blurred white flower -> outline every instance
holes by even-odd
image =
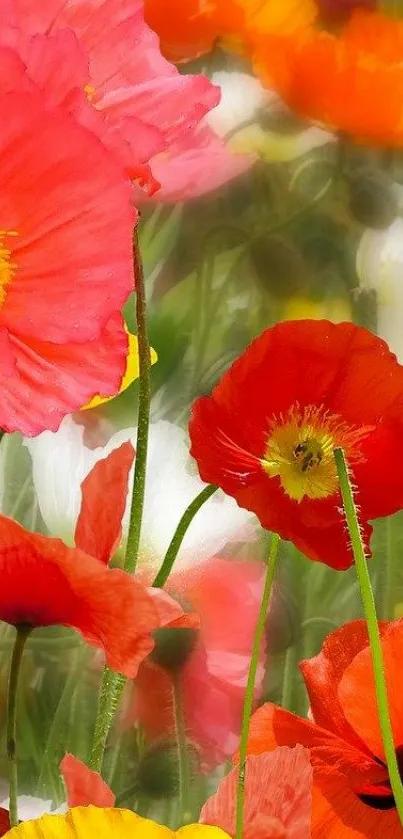
[[[212,75],[212,81],[221,87],[221,102],[210,111],[207,120],[215,132],[224,139],[230,133],[229,146],[234,152],[259,155],[263,159],[269,161],[287,162],[304,155],[315,148],[336,140],[334,135],[320,128],[312,126],[297,132],[288,134],[272,131],[259,124],[259,119],[264,111],[268,113],[278,107],[281,100],[274,91],[265,89],[257,78],[246,73],[235,71],[218,71]]]
[[[41,514],[50,533],[60,537],[69,544],[73,544],[75,526],[81,503],[81,484],[95,463],[127,440],[136,446],[136,429],[130,427],[115,433],[106,445],[92,450],[85,446],[83,440],[84,428],[67,416],[56,433],[45,431],[37,437],[24,440],[33,460],[33,477]],[[150,430],[144,510],[140,550],[140,564],[153,572],[158,570],[177,525],[185,509],[205,486],[196,473],[196,467],[189,455],[187,434],[171,422],[161,421],[151,424]],[[234,501],[219,490],[205,503],[192,522],[183,541],[175,566],[179,568],[199,562],[221,551],[228,542],[245,540],[255,537],[251,514],[239,508]],[[128,497],[123,523],[123,542],[127,536],[130,504]]]
[[[18,797],[18,816],[21,821],[25,821],[37,819],[46,814],[53,813],[62,813],[66,812],[67,806],[63,805],[57,809],[52,809],[52,800],[44,800],[32,796],[22,795]],[[4,799],[6,800],[0,802],[0,807],[9,811],[9,798]]]
[[[397,218],[386,230],[375,230],[369,229],[363,234],[357,251],[356,264],[361,288],[375,290],[377,294],[377,330],[379,335],[386,340],[400,362],[403,362],[403,219]]]

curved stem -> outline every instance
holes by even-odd
[[[288,710],[293,710],[292,705],[294,690],[293,692],[296,671],[298,662],[298,651],[297,644],[296,644],[288,648],[285,658],[283,677],[282,693],[281,706]]]
[[[378,623],[368,567],[361,537],[360,528],[346,461],[342,449],[336,448],[334,453],[343,505],[349,533],[361,595],[363,610],[367,625],[371,652],[380,727],[390,782],[400,822],[403,827],[403,787],[397,761],[389,709],[388,694],[384,668],[381,642]]]
[[[202,506],[216,491],[219,487],[212,485],[207,485],[189,505],[183,514],[173,536],[160,569],[157,574],[152,585],[159,588],[163,587],[169,576],[182,543],[188,529],[194,517]]]
[[[273,534],[271,542],[269,556],[266,569],[266,574],[262,599],[255,631],[244,703],[239,754],[239,772],[236,809],[236,834],[235,839],[242,839],[243,833],[246,764],[247,747],[250,721],[253,707],[254,689],[259,659],[260,649],[264,633],[265,624],[272,586],[276,571],[280,538],[277,534]]]
[[[19,626],[17,630],[11,661],[8,688],[7,717],[6,739],[7,745],[7,754],[9,765],[9,781],[10,785],[9,792],[9,814],[11,827],[17,826],[19,822],[18,817],[18,772],[16,746],[16,732],[18,688],[22,657],[26,641],[31,630],[31,627],[25,626]]]
[[[151,366],[147,320],[145,283],[141,257],[138,246],[137,237],[135,232],[134,241],[134,260],[137,271],[136,302],[136,317],[139,360],[139,401],[135,464],[128,536],[123,569],[134,574],[137,565],[144,500],[148,443],[151,394],[150,372]]]

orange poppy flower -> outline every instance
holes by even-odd
[[[356,9],[340,33],[330,33],[310,26],[290,35],[273,35],[269,37],[256,37],[254,49],[254,66],[263,81],[278,91],[289,107],[302,116],[350,136],[360,142],[382,147],[401,147],[403,143],[403,66],[401,60],[403,49],[403,21],[393,20],[380,13]]]
[[[310,749],[313,770],[312,839],[381,839],[400,839],[402,831],[390,785],[379,724],[371,658],[365,621],[354,621],[336,630],[328,636],[319,655],[300,664],[309,695],[314,722],[301,718],[270,703],[261,707],[252,718],[248,748],[249,754],[258,755],[274,749],[279,745],[293,746],[300,744]],[[399,766],[403,771],[403,710],[401,684],[403,661],[403,620],[380,624],[382,648],[389,694],[391,718]]]
[[[177,62],[195,58],[208,52],[213,48],[215,41],[219,39],[229,46],[242,45],[249,39],[251,32],[267,33],[272,32],[289,32],[312,23],[317,16],[318,11],[314,0],[245,0],[176,0],[167,5],[158,0],[145,0],[145,16],[148,23],[160,36],[162,50],[166,57]]]

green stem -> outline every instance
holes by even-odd
[[[19,822],[18,817],[18,772],[16,746],[16,734],[18,688],[22,657],[26,641],[32,627],[22,626],[18,626],[11,661],[8,688],[7,719],[6,737],[7,747],[7,753],[9,765],[9,814],[11,827],[17,826]]]
[[[250,719],[252,714],[255,683],[261,647],[272,586],[276,571],[280,539],[277,534],[273,534],[270,549],[266,570],[266,574],[262,599],[254,636],[251,658],[244,702],[239,755],[239,775],[237,792],[236,815],[236,834],[235,839],[242,839],[243,831],[246,764],[247,749]]]
[[[135,233],[134,244],[134,257],[137,270],[136,303],[136,315],[139,361],[139,401],[135,464],[128,536],[123,569],[134,574],[137,565],[144,500],[147,458],[151,396],[150,361],[150,346],[148,334],[145,283],[141,257],[138,246],[137,238]]]
[[[190,790],[190,779],[188,755],[182,696],[181,683],[179,674],[173,675],[173,685],[172,689],[176,739],[177,743],[178,755],[179,793],[179,800],[180,822],[186,821],[186,813]]]
[[[202,506],[216,491],[219,487],[212,485],[207,485],[189,505],[183,514],[173,536],[160,569],[154,579],[153,586],[159,588],[163,587],[169,576],[182,543],[188,529],[198,511]]]
[[[150,369],[150,346],[148,334],[145,281],[141,256],[138,245],[137,233],[135,231],[133,244],[136,279],[136,318],[139,360],[139,401],[135,464],[128,536],[123,569],[133,575],[137,566],[144,501],[148,444],[151,394]],[[108,734],[124,688],[125,678],[105,667],[100,691],[90,764],[94,770],[101,771]]]
[[[95,726],[92,748],[89,763],[90,768],[97,772],[101,772],[108,734],[112,725],[114,717],[121,698],[125,683],[125,678],[106,667],[105,666],[100,691],[98,705],[98,711]]]
[[[391,787],[401,825],[403,826],[403,788],[396,755],[389,709],[387,687],[384,668],[381,641],[370,577],[361,536],[359,522],[346,462],[342,448],[336,448],[334,454],[345,515],[353,553],[360,590],[364,615],[367,625],[372,659],[380,728]]]

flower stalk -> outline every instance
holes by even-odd
[[[358,516],[344,453],[341,448],[335,448],[334,454],[345,515],[352,548],[361,597],[364,615],[368,631],[374,676],[379,722],[391,787],[400,821],[403,828],[403,786],[397,761],[389,708],[388,694],[383,661],[381,641],[372,587],[360,531]]]
[[[18,627],[12,654],[9,677],[8,688],[7,715],[6,740],[7,746],[7,754],[9,765],[9,815],[11,828],[17,826],[19,822],[18,815],[18,776],[17,749],[16,745],[17,737],[17,707],[19,680],[23,653],[26,642],[32,627],[22,625]]]
[[[213,485],[208,485],[200,492],[187,508],[183,514],[173,536],[168,548],[162,564],[153,582],[153,587],[162,588],[166,582],[172,570],[176,558],[187,531],[195,516],[204,503],[215,493],[218,487]]]
[[[134,267],[136,278],[136,318],[139,360],[139,400],[136,451],[128,536],[123,567],[129,573],[134,574],[137,565],[144,503],[149,429],[151,391],[150,372],[151,368],[150,347],[148,332],[145,280],[142,261],[138,243],[137,231],[135,229],[133,240]],[[100,691],[97,716],[90,760],[90,767],[96,771],[101,771],[108,735],[124,689],[125,679],[105,666]]]
[[[265,624],[272,586],[276,572],[280,540],[278,534],[273,534],[270,547],[269,557],[267,563],[263,594],[254,636],[247,684],[244,702],[239,755],[239,770],[236,807],[236,832],[235,839],[242,839],[243,834],[245,789],[247,746],[249,733],[249,728],[253,707],[254,690],[259,660],[260,649],[264,633]]]

